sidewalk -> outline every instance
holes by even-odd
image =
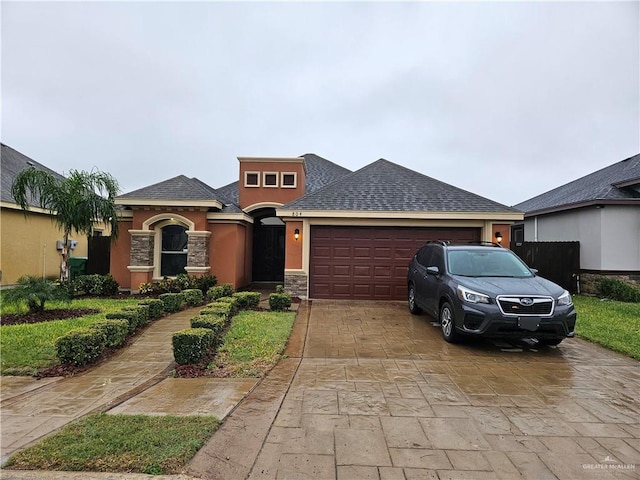
[[[22,377],[1,377],[1,454],[3,463],[16,451],[26,447],[63,426],[88,414],[98,412],[122,413],[181,414],[185,407],[190,409],[188,413],[203,413],[215,415],[222,419],[253,387],[256,381],[227,381],[223,379],[179,379],[190,385],[189,399],[198,398],[198,412],[193,412],[193,404],[185,401],[185,394],[171,395],[171,380],[166,378],[174,363],[171,345],[173,332],[189,327],[189,320],[199,311],[200,307],[181,311],[152,322],[132,344],[92,370],[74,377],[37,379]],[[18,472],[1,470],[0,478],[58,478],[54,472]],[[88,474],[84,471],[81,478],[152,478],[149,476],[120,476],[116,474]],[[69,472],[64,472],[64,478],[69,478]]]

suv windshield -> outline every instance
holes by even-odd
[[[533,275],[526,265],[515,256],[508,251],[501,249],[491,250],[487,249],[481,250],[452,250],[448,251],[448,266],[450,274],[471,277],[531,277]]]

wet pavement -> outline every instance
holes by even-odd
[[[428,316],[411,316],[403,303],[315,301],[308,311],[308,333],[302,359],[292,355],[275,369],[278,376],[292,379],[290,386],[262,394],[259,385],[192,461],[187,473],[200,478],[215,479],[481,479],[546,479],[639,478],[640,458],[640,373],[637,362],[579,339],[569,339],[556,348],[535,348],[534,344],[472,341],[457,345],[447,344]],[[252,421],[263,422],[251,433]],[[275,418],[268,427],[264,416]],[[274,406],[283,398],[278,411]]]
[[[254,386],[257,379],[242,380],[206,379],[176,379],[167,377],[173,367],[172,336],[174,332],[189,327],[191,318],[200,310],[196,308],[184,310],[155,321],[136,338],[134,342],[100,365],[80,375],[66,378],[46,378],[38,380],[30,377],[1,377],[1,442],[2,464],[13,453],[81,417],[93,412],[161,414],[211,414],[223,419]],[[7,471],[2,471],[0,478],[9,478]]]
[[[469,341],[456,345],[447,344],[429,316],[411,316],[403,303],[316,301],[301,304],[285,358],[258,384],[238,387],[251,393],[228,409],[225,422],[187,467],[183,475],[153,478],[255,479],[379,479],[640,479],[640,372],[638,362],[579,339],[568,339],[556,348],[536,348],[534,343]],[[69,383],[72,379],[54,381],[29,394],[25,385],[15,385],[17,396],[8,395],[2,382],[2,436],[5,449],[5,409],[16,430],[23,420],[36,431],[40,421],[52,429],[56,424],[95,409],[109,409],[112,402],[92,391],[107,389],[104,384],[94,383],[88,391]],[[177,378],[153,383],[140,377],[125,379],[125,364],[109,377],[129,393],[138,388],[142,392],[124,403],[121,390],[111,386],[121,412],[133,412],[142,407],[149,414],[176,407],[182,413],[199,413],[205,397],[213,404],[226,387],[200,379],[190,383]],[[147,475],[89,474],[2,471],[2,478],[147,479]],[[61,400],[56,411],[35,408],[32,396],[46,397],[46,392]],[[67,405],[70,392],[93,399],[95,403],[71,413]],[[35,419],[19,418],[22,404],[30,404]],[[153,371],[145,375],[162,375],[161,360]],[[194,395],[204,395],[196,402],[184,401]],[[129,366],[136,362],[136,355],[124,360]],[[164,405],[151,401],[163,398]]]

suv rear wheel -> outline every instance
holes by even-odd
[[[448,302],[444,302],[440,309],[440,314],[439,318],[443,337],[447,342],[453,343],[457,341],[459,336],[456,332],[455,327],[454,314],[453,310],[451,306]]]
[[[411,314],[417,315],[421,313],[421,309],[417,306],[415,299],[415,288],[413,284],[410,284],[408,288],[408,307]]]

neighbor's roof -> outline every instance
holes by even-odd
[[[122,205],[130,205],[156,203],[171,204],[178,202],[185,203],[208,205],[213,207],[222,208],[223,203],[220,196],[216,190],[196,178],[189,178],[183,175],[180,175],[172,178],[116,197],[116,203]]]
[[[440,212],[496,212],[521,213],[515,209],[461,189],[424,175],[384,159],[380,159],[316,191],[306,195],[282,207],[284,209],[336,211],[344,210],[353,211],[417,212],[421,211]]]
[[[547,192],[515,205],[515,207],[523,211],[528,215],[569,209],[597,203],[640,203],[640,154],[638,154]]]
[[[11,193],[11,188],[14,180],[18,173],[25,168],[30,167],[45,171],[62,180],[64,177],[58,173],[4,144],[1,144],[0,163],[1,161],[0,169],[1,173],[0,182],[0,197],[2,202],[16,203]],[[39,203],[36,198],[32,197],[31,206],[38,207]]]

